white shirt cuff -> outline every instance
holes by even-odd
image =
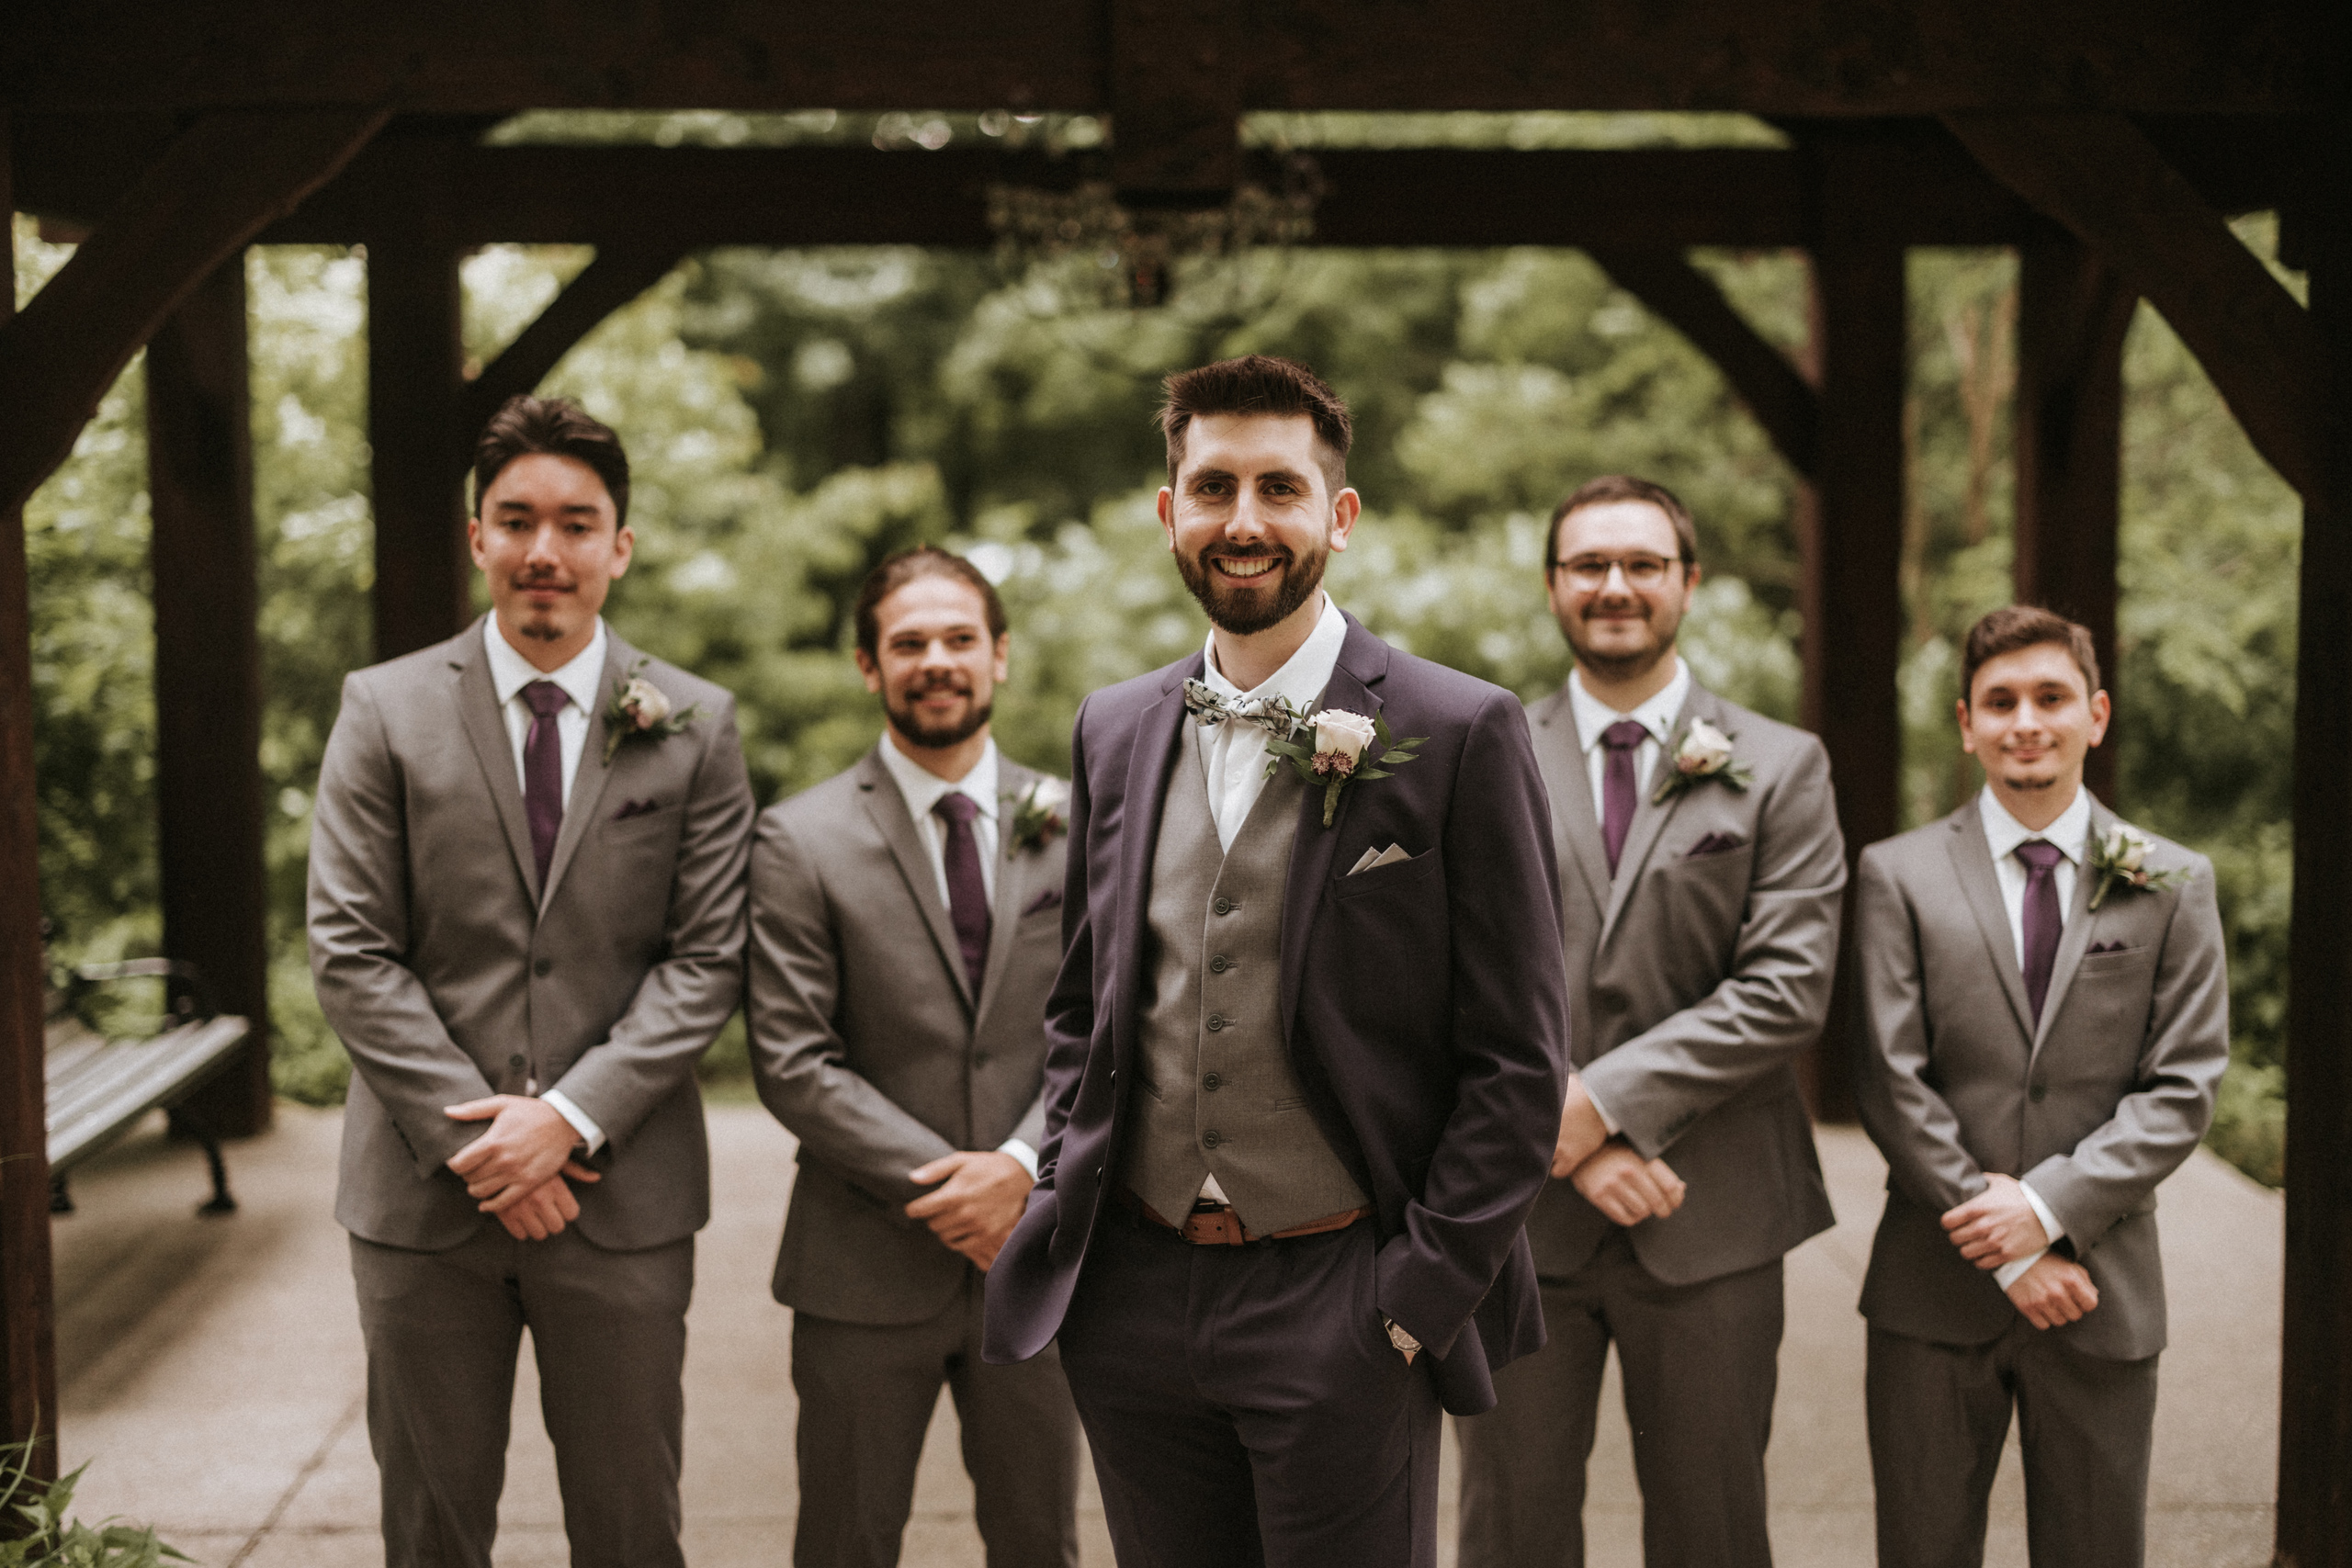
[[[1995,1280],[1999,1288],[2005,1292],[2048,1252],[2046,1247],[2028,1257],[2000,1267],[1995,1270]]]
[[[2065,1234],[2063,1226],[2029,1184],[2019,1181],[2019,1187],[2045,1231],[2047,1241],[2053,1243]],[[2046,1246],[2030,1256],[2001,1267],[1995,1271],[1996,1281],[2004,1292],[2049,1251]]]
[[[557,1111],[581,1135],[585,1144],[587,1156],[594,1156],[605,1143],[605,1134],[592,1118],[559,1089],[549,1089],[540,1095],[543,1101]]]
[[[1584,1082],[1584,1089],[1589,1101],[1604,1126],[1605,1133],[1612,1138],[1621,1133],[1621,1126],[1600,1100],[1590,1092],[1589,1082]]]
[[[1024,1141],[1013,1137],[1005,1141],[996,1152],[1010,1156],[1023,1167],[1033,1182],[1036,1181],[1038,1171],[1038,1156],[1036,1151]]]

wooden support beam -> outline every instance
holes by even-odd
[[[389,659],[442,640],[458,631],[469,617],[468,565],[463,533],[462,460],[453,450],[461,389],[461,297],[458,251],[428,234],[409,241],[389,236],[368,245],[368,416],[375,533],[375,649],[378,659]]]
[[[2315,446],[2309,413],[2321,397],[2323,353],[2317,331],[2295,299],[2137,127],[2119,114],[1970,114],[1947,115],[1946,122],[1985,168],[2099,253],[2134,291],[2155,306],[2199,360],[2260,454],[2307,500],[2320,494],[2326,455]]]
[[[462,389],[455,429],[459,470],[469,466],[474,446],[491,416],[512,397],[533,391],[571,348],[610,315],[661,281],[678,264],[679,254],[665,248],[654,250],[600,250],[595,257],[495,359]]]
[[[2352,745],[2352,116],[2336,116],[2321,128],[2315,180],[2296,216],[2309,259],[2312,322],[2319,346],[2321,398],[2304,409],[2325,489],[2307,498],[2300,571],[2288,1063],[2287,1205],[2276,1562],[2285,1568],[2352,1568],[2352,772],[2343,762]]]
[[[1820,150],[1825,239],[1814,260],[1820,400],[1818,478],[1811,525],[1801,539],[1804,632],[1803,719],[1827,748],[1850,873],[1862,849],[1898,831],[1903,745],[1896,682],[1906,620],[1899,577],[1905,486],[1902,411],[1907,384],[1905,254],[1874,231],[1871,197],[1886,176],[1868,150],[1830,145]],[[1849,882],[1846,944],[1831,1018],[1816,1056],[1813,1085],[1815,1113],[1826,1121],[1852,1119],[1853,941]]]
[[[2017,602],[2041,604],[2089,627],[2109,694],[2118,692],[2117,581],[2123,346],[2138,298],[2097,254],[2067,235],[2020,248],[2018,379],[2015,411],[2015,545],[2013,580]],[[2115,802],[2115,743],[2111,740],[2090,754],[2086,782],[2102,800]]]
[[[57,1407],[45,1103],[44,992],[28,565],[21,502],[0,503],[0,1443],[54,1437]],[[0,218],[11,213],[8,112],[0,108]],[[7,287],[0,291],[0,332],[15,314],[13,226],[11,222],[0,241],[9,263]],[[29,1461],[35,1473],[48,1480],[57,1474],[54,1440],[41,1444]]]
[[[271,1121],[264,784],[260,761],[262,703],[243,254],[238,252],[200,282],[155,333],[145,358],[155,627],[156,779],[161,893],[165,955],[194,964],[216,1009],[248,1018],[253,1027],[240,1055],[175,1113],[175,1122],[220,1137],[263,1132]]]
[[[1247,40],[1240,0],[1109,0],[1113,181],[1130,204],[1202,206],[1226,201],[1241,176],[1239,126]]]
[[[1611,278],[1679,332],[1714,364],[1791,468],[1807,480],[1818,479],[1819,401],[1815,389],[1786,356],[1741,316],[1709,276],[1671,251],[1623,251],[1602,248],[1589,253]]]
[[[201,118],[130,189],[113,213],[17,316],[0,330],[0,398],[10,412],[0,431],[0,513],[17,509],[62,461],[120,369],[195,284],[340,169],[387,118],[383,111],[342,109],[291,112],[222,111]]]

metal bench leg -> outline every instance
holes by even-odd
[[[206,1156],[213,1190],[211,1199],[198,1206],[198,1213],[208,1216],[237,1213],[238,1206],[229,1188],[224,1160],[219,1141],[207,1122],[182,1106],[174,1108],[175,1117],[181,1128],[198,1141]]]
[[[70,1214],[75,1212],[75,1206],[71,1195],[66,1175],[62,1172],[52,1172],[51,1176],[50,1213],[53,1214]]]

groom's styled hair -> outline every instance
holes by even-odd
[[[1345,402],[1306,366],[1288,359],[1254,354],[1174,374],[1166,378],[1159,421],[1165,437],[1169,481],[1172,487],[1183,457],[1187,427],[1194,417],[1204,414],[1306,415],[1312,421],[1317,443],[1318,460],[1331,495],[1347,486],[1345,460],[1351,444],[1351,417]]]
[[[989,579],[967,558],[934,545],[924,544],[897,552],[875,567],[864,581],[854,609],[855,646],[870,659],[878,659],[879,630],[878,606],[886,597],[909,582],[923,577],[937,576],[962,581],[975,590],[983,601],[985,623],[993,642],[1005,637],[1009,624],[1000,594]]]
[[[2086,627],[2036,605],[2009,605],[1985,614],[1971,628],[1964,642],[1960,693],[1962,703],[1969,703],[1975,675],[1984,663],[2003,655],[2045,643],[2064,647],[2085,676],[2086,695],[2101,690],[2098,664],[2092,636]]]
[[[506,465],[521,457],[537,453],[578,459],[599,476],[615,503],[616,527],[627,524],[629,494],[629,465],[617,434],[569,399],[541,399],[523,393],[509,399],[489,421],[477,443],[473,461],[473,513],[479,517],[482,497]]]

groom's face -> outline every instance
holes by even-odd
[[[881,695],[888,721],[903,739],[916,747],[934,750],[956,746],[980,732],[991,716],[994,687],[1008,672],[1009,637],[991,637],[983,596],[968,583],[949,575],[916,576],[888,594],[876,605],[876,648],[872,656],[859,649],[855,657],[868,690]]]
[[[1204,414],[1193,417],[1185,433],[1184,454],[1173,484],[1159,492],[1159,512],[1182,579],[1216,626],[1240,637],[1269,630],[1309,602],[1320,583],[1330,552],[1345,548],[1361,504],[1352,488],[1330,494],[1312,420],[1306,415]]]
[[[634,536],[617,524],[613,498],[595,471],[576,458],[534,452],[508,461],[481,497],[477,515],[468,523],[473,561],[485,574],[495,614],[511,645],[536,660],[540,652],[556,660],[540,668],[552,669],[587,646],[611,584],[628,570]]]
[[[1977,757],[1998,794],[2034,796],[2056,791],[2055,798],[2069,798],[2082,778],[2087,751],[2103,739],[2109,713],[2108,694],[2089,691],[2086,675],[2064,644],[2041,643],[1988,659],[1976,670],[1970,691],[1959,704],[1958,713],[1963,749]]]

